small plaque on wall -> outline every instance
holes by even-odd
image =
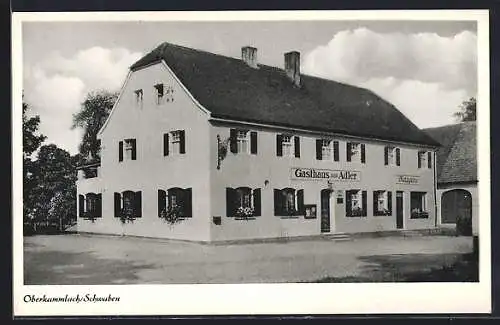
[[[337,204],[343,204],[343,198],[342,197],[338,197],[337,200]]]
[[[315,219],[317,214],[317,212],[316,205],[305,205],[305,219]]]

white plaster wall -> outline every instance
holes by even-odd
[[[471,195],[472,207],[472,229],[473,235],[478,235],[479,231],[479,225],[478,227],[479,217],[479,201],[477,184],[458,184],[454,185],[439,186],[437,190],[437,201],[438,217],[439,225],[445,227],[455,227],[455,224],[441,224],[441,203],[442,195],[447,191],[459,189],[468,191]]]
[[[347,182],[334,185],[334,197],[331,201],[331,209],[335,210],[331,219],[331,232],[361,232],[396,229],[396,190],[404,191],[404,223],[405,229],[435,228],[434,174],[432,169],[424,168],[418,169],[417,155],[418,147],[406,145],[401,146],[401,166],[384,166],[384,143],[374,141],[366,142],[366,164],[346,162],[346,139],[339,138],[340,162],[316,161],[315,136],[297,133],[301,138],[301,158],[276,157],[276,131],[255,126],[250,128],[258,132],[258,155],[248,155],[228,153],[219,170],[216,169],[217,155],[217,134],[223,139],[228,138],[230,127],[218,123],[213,125],[210,131],[212,216],[222,216],[222,225],[211,224],[211,239],[216,240],[227,240],[245,238],[261,238],[320,234],[320,191],[328,187],[325,181],[299,181],[290,179],[290,167],[297,167],[351,170],[361,171],[361,182],[352,184]],[[262,215],[254,220],[235,220],[226,216],[225,187],[247,186],[262,189]],[[283,219],[274,215],[273,189],[291,187],[304,190],[304,204],[317,204],[317,219]],[[345,190],[358,189],[367,190],[367,217],[359,218],[345,217]],[[373,194],[375,190],[392,190],[393,216],[373,216]],[[427,192],[427,205],[429,209],[429,219],[410,219],[410,191],[420,191]],[[419,175],[419,185],[404,185],[396,184],[396,175]],[[339,192],[343,193],[344,204],[336,204],[336,197]],[[264,186],[266,179],[270,184]]]
[[[106,126],[100,136],[102,145],[100,174],[103,212],[103,218],[94,222],[78,219],[78,230],[84,232],[108,233],[205,241],[209,240],[210,205],[209,190],[209,151],[207,114],[197,106],[189,95],[175,79],[166,66],[159,63],[131,73],[130,78],[126,84]],[[193,210],[193,217],[185,220],[180,224],[170,227],[157,217],[157,190],[173,187],[192,188]],[[119,219],[114,217],[114,192],[122,192],[126,190],[142,191],[142,218],[136,220],[132,223],[123,225]],[[178,129],[185,129],[186,154],[163,156],[163,134]],[[126,138],[135,138],[137,142],[137,160],[118,161],[118,142]],[[162,105],[156,105],[156,95],[154,85],[158,83],[174,87],[174,102],[167,102]],[[143,89],[144,94],[142,107],[136,106],[134,90]],[[79,183],[78,192],[82,193],[87,189]]]

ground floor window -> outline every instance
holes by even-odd
[[[373,210],[374,216],[383,216],[392,215],[392,192],[383,190],[373,191]]]
[[[261,215],[261,192],[260,188],[254,189],[249,188],[251,187],[240,187],[236,188],[226,188],[226,208],[228,217],[233,217],[237,219],[244,219],[259,216]]]
[[[115,217],[124,217],[133,219],[142,217],[142,192],[140,191],[135,192],[128,190],[121,193],[114,192],[114,205]]]
[[[428,218],[429,214],[427,208],[427,193],[423,192],[411,192],[411,218],[413,219],[424,218]]]
[[[92,193],[88,193],[85,195],[79,194],[79,216],[83,218],[98,218],[102,217],[102,203],[101,194]]]
[[[175,187],[177,188],[171,188],[165,191],[166,190],[158,189],[158,216],[160,217],[166,214],[172,214],[172,213],[184,218],[192,217],[192,189],[188,188],[184,189]]]
[[[367,192],[357,189],[351,190],[346,191],[346,217],[363,217],[367,216]]]
[[[304,190],[300,189],[298,190],[291,188],[286,188],[282,189],[274,189],[274,208],[276,216],[293,216],[304,215]]]

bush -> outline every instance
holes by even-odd
[[[470,217],[458,216],[457,219],[456,223],[457,235],[468,236],[472,236],[472,220]]]

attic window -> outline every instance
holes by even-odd
[[[162,84],[157,84],[153,87],[155,87],[157,100],[157,105],[161,105],[163,103],[164,93],[164,85]]]
[[[143,99],[143,90],[141,89],[139,89],[134,91],[135,97],[135,102],[138,107],[142,107]]]

